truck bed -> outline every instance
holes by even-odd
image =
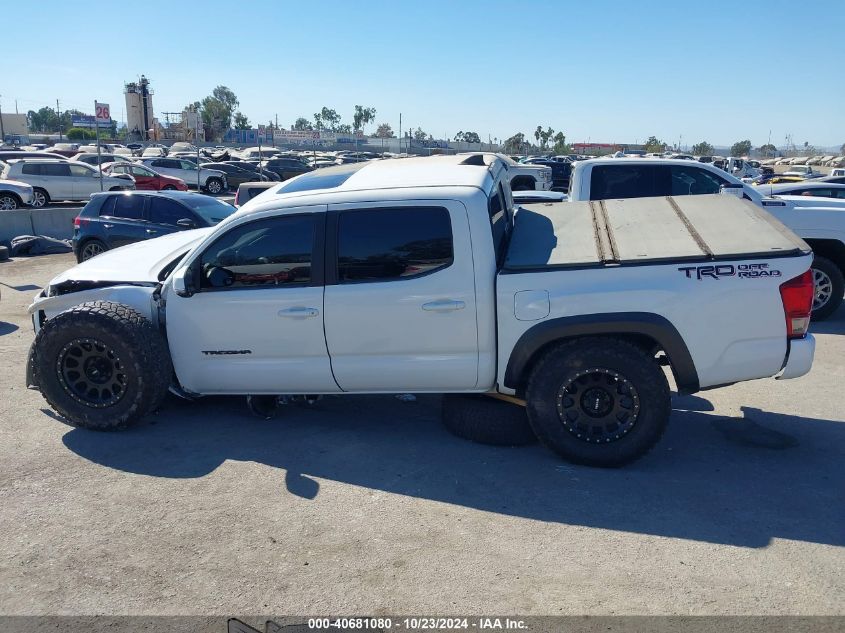
[[[588,267],[674,261],[710,261],[788,256],[811,251],[807,244],[769,214],[748,201],[727,195],[697,195],[687,196],[577,202],[564,202],[521,205],[515,216],[515,223],[504,270],[519,270],[547,268]]]

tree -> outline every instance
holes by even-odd
[[[201,102],[195,102],[186,107],[186,110],[192,110],[200,112],[206,136],[216,139],[221,138],[232,125],[232,117],[239,104],[238,100],[234,93],[226,86],[218,85],[209,96],[205,97]]]
[[[692,154],[699,156],[708,156],[712,155],[714,151],[714,147],[706,141],[701,142],[693,145],[692,148]]]
[[[567,154],[571,153],[571,148],[566,142],[566,137],[562,132],[558,132],[552,139],[555,143],[553,148],[553,152],[558,155],[563,154]]]
[[[845,143],[843,143],[840,147],[840,155],[845,155]]]
[[[293,130],[306,131],[310,131],[314,129],[313,126],[309,120],[303,117],[298,117],[293,125]]]
[[[430,136],[419,127],[413,132],[413,139],[419,141],[423,141],[427,140]]]
[[[378,126],[376,133],[376,137],[383,138],[394,138],[394,133],[389,123],[383,123]]]
[[[548,143],[554,134],[554,130],[550,127],[545,130],[542,129],[542,126],[537,126],[534,134],[535,138],[539,143],[541,151],[546,151]]]
[[[502,147],[502,152],[508,154],[519,154],[524,152],[525,142],[525,135],[520,132],[510,137],[503,142]]]
[[[459,131],[454,138],[455,141],[469,143],[481,143],[480,136],[475,132],[467,132]]]
[[[238,130],[247,130],[251,128],[248,118],[239,111],[234,114],[234,128]]]
[[[762,145],[759,149],[760,153],[765,156],[770,156],[768,155],[774,156],[777,152],[776,146],[770,143]]]
[[[323,106],[320,112],[314,114],[315,123],[318,130],[326,129],[335,132],[341,120],[341,117],[336,110]]]
[[[364,126],[375,120],[376,109],[372,107],[365,107],[358,105],[354,105],[353,128],[356,131],[363,131]]]
[[[733,144],[730,151],[731,156],[738,157],[747,156],[750,154],[752,146],[751,141],[746,139],[747,140],[740,141]]]
[[[351,124],[339,124],[335,126],[334,132],[342,134],[352,134],[353,130]]]
[[[656,153],[665,151],[667,145],[662,141],[658,140],[655,136],[651,135],[648,139],[645,144],[644,148],[646,152],[651,153]]]
[[[96,131],[77,127],[72,127],[67,130],[66,135],[69,140],[87,140],[96,139]]]

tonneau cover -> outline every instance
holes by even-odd
[[[749,201],[732,196],[717,194],[579,202],[564,202],[521,205],[516,214],[514,230],[504,268],[512,270],[557,267],[617,265],[659,261],[740,259],[792,255],[811,250],[803,241],[772,216]]]

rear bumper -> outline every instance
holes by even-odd
[[[815,340],[812,334],[807,334],[806,338],[791,340],[789,343],[789,349],[784,367],[780,375],[776,376],[778,380],[796,378],[807,374],[811,369],[814,357],[815,345]]]

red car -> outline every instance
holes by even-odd
[[[110,163],[103,165],[103,173],[108,175],[125,174],[132,176],[135,180],[135,188],[138,190],[151,190],[155,191],[166,190],[172,190],[187,191],[188,188],[185,182],[181,179],[161,174],[146,166],[122,161]]]

